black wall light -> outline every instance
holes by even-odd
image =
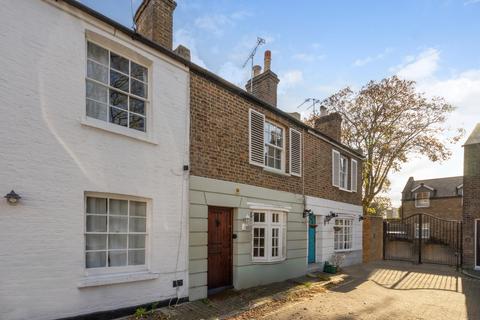
[[[18,203],[21,198],[21,196],[17,194],[14,190],[10,190],[12,191],[3,197],[6,198],[9,204],[10,204],[14,205]]]

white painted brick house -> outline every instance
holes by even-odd
[[[0,319],[53,319],[116,309],[188,296],[187,247],[188,240],[187,213],[188,172],[182,167],[188,163],[189,75],[186,66],[159,50],[133,39],[131,35],[61,1],[19,0],[2,2],[0,37],[0,138],[0,189],[2,197],[13,189],[23,198],[13,206],[4,199],[0,202]],[[178,279],[183,279],[183,286],[174,288],[172,282]]]

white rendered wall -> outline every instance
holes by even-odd
[[[187,252],[188,234],[188,218],[186,213],[188,193],[188,176],[181,167],[188,162],[188,126],[189,82],[188,71],[184,67],[137,43],[117,31],[89,17],[61,2],[33,0],[2,1],[0,16],[2,23],[0,31],[0,197],[0,319],[51,319],[113,309],[177,297],[188,296]],[[85,288],[79,288],[78,284],[85,278],[84,255],[84,191],[103,192],[148,198],[152,208],[149,218],[149,272],[158,275],[157,279]],[[135,52],[152,62],[150,91],[152,114],[147,126],[155,128],[145,141],[99,129],[83,124],[85,112],[85,38],[87,29]],[[2,197],[12,189],[23,197],[17,206],[9,206]],[[184,279],[184,285],[178,291],[171,286],[174,279]]]
[[[334,218],[328,222],[325,222],[325,218],[330,212],[341,213],[338,218],[349,218],[353,219],[353,236],[352,251],[342,252],[345,256],[344,266],[360,263],[362,262],[362,230],[363,222],[359,221],[359,218],[362,214],[362,206],[318,198],[306,196],[306,208],[312,210],[316,217],[316,222],[318,225],[316,229],[316,262],[322,266],[325,261],[329,261],[334,253]]]

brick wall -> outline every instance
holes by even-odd
[[[135,15],[135,20],[138,32],[147,38],[169,49],[172,49],[173,29],[173,12],[176,6],[176,2],[172,0],[144,0],[138,9]]]
[[[383,259],[383,221],[382,217],[370,216],[365,216],[363,223],[363,262],[366,263],[381,260]]]
[[[286,134],[285,149],[286,167],[288,172],[289,145],[288,128],[293,128],[303,133],[305,143],[304,148],[305,191],[308,195],[355,204],[361,204],[361,192],[353,193],[342,191],[332,186],[332,146],[323,140],[308,133],[295,122],[257,105],[207,78],[191,70],[190,88],[191,100],[191,144],[190,148],[191,162],[191,175],[231,181],[299,194],[303,192],[302,177],[291,176],[268,172],[262,168],[249,164],[249,109],[251,108],[264,114],[267,119],[284,127]],[[358,180],[358,190],[361,190],[360,175],[361,161],[358,160],[359,175]]]
[[[339,113],[332,113],[327,115],[317,118],[314,123],[315,128],[321,132],[334,139],[341,142],[341,128],[342,118]]]
[[[473,267],[475,264],[475,219],[480,219],[480,144],[474,144],[464,146],[464,200],[463,207],[464,211],[463,216],[463,237],[464,241],[463,248],[463,263],[465,267]]]
[[[415,200],[402,200],[402,211],[401,216],[405,218],[418,213],[423,213],[430,214],[439,218],[445,219],[460,220],[462,219],[462,214],[463,210],[462,205],[462,197],[458,196],[459,197],[432,198],[430,200],[430,206],[426,208],[415,208]]]

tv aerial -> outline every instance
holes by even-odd
[[[250,92],[254,91],[253,90],[253,80],[252,82],[253,77],[253,73],[254,57],[257,51],[260,46],[266,43],[265,39],[261,38],[262,37],[257,37],[256,45],[255,46],[244,63],[242,67],[243,68],[245,68],[250,60],[251,64],[251,68],[250,73],[251,71],[250,84]]]

